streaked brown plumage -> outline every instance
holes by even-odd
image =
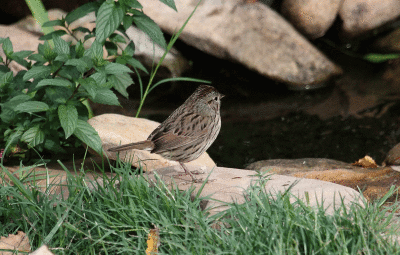
[[[167,159],[179,162],[185,172],[191,176],[194,181],[198,181],[188,169],[183,164],[197,159],[201,155],[209,148],[216,138],[220,130],[221,125],[220,110],[220,100],[224,95],[220,94],[214,87],[206,85],[200,85],[192,95],[163,122],[153,131],[145,141],[123,145],[108,149],[114,152],[132,149],[145,150],[149,150],[153,153],[158,154]]]

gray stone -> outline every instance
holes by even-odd
[[[302,33],[313,39],[318,38],[324,36],[327,31],[331,26],[335,20],[338,13],[339,7],[343,0],[323,0],[325,1],[317,0],[283,0],[282,4],[281,9],[282,14]]]
[[[273,79],[304,88],[308,88],[325,81],[331,77],[342,72],[341,68],[333,63],[311,44],[278,14],[267,6],[258,2],[247,4],[238,0],[221,1],[205,0],[200,5],[188,23],[180,37],[185,42],[203,51],[219,58],[228,59],[241,63],[249,68]],[[196,6],[197,1],[185,0],[176,0],[177,12],[167,7],[158,0],[147,0],[142,3],[144,12],[157,22],[161,28],[171,34],[179,29]]]
[[[358,36],[377,27],[395,19],[400,15],[400,0],[344,0],[340,8],[339,13],[340,17],[343,21],[342,30],[343,35],[350,38]]]

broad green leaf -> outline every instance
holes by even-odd
[[[126,66],[121,64],[115,63],[110,63],[105,66],[105,72],[108,74],[117,74],[128,73],[132,73],[132,71]]]
[[[92,99],[92,101],[97,103],[109,105],[119,105],[119,102],[117,97],[114,92],[113,92],[109,89],[98,89],[95,98]]]
[[[50,20],[52,21],[48,21],[43,24],[42,23],[42,27],[48,27],[59,26],[63,26],[63,27],[65,26],[64,21],[60,20]]]
[[[36,79],[43,78],[44,78],[50,75],[51,73],[51,67],[49,66],[35,66],[28,70],[23,77],[23,80],[26,81],[32,78]]]
[[[177,11],[177,10],[174,0],[161,0],[159,1],[165,4],[174,10]]]
[[[78,27],[72,30],[73,32],[78,31],[82,32],[83,33],[91,33],[91,32],[88,28],[82,27]]]
[[[49,110],[49,106],[46,103],[38,101],[30,101],[19,104],[15,107],[15,111],[22,112],[26,112],[30,113],[35,112],[40,112]]]
[[[124,52],[124,54],[128,55],[132,57],[134,55],[135,51],[135,46],[133,42],[131,42],[125,47]]]
[[[65,54],[60,54],[62,55],[58,55],[55,59],[55,61],[65,62],[70,59],[69,55]]]
[[[78,119],[76,129],[75,127],[74,134],[75,136],[91,148],[100,154],[101,154],[102,148],[102,143],[100,138],[96,130],[89,124],[85,121]]]
[[[85,50],[84,44],[80,41],[76,43],[75,47],[75,51],[76,55],[75,58],[82,58],[84,56]]]
[[[90,76],[90,77],[94,79],[98,86],[99,85],[106,83],[106,74],[103,72],[99,72],[99,71],[95,73]]]
[[[45,133],[41,130],[39,125],[34,125],[36,126],[32,127],[26,131],[24,133],[21,137],[21,141],[28,143],[33,147],[34,147],[39,144],[43,143],[45,137]]]
[[[78,117],[78,113],[76,107],[72,105],[60,105],[58,108],[58,114],[61,125],[65,133],[65,139],[68,139],[73,133],[77,125]]]
[[[148,74],[148,73],[147,69],[143,66],[141,62],[133,58],[131,58],[127,60],[127,63],[133,67],[139,68],[139,69],[143,71],[147,74]]]
[[[137,9],[143,9],[143,6],[136,0],[122,0],[121,2],[126,5],[132,8]]]
[[[25,58],[29,56],[34,52],[32,51],[21,51],[17,52],[14,52],[12,55],[13,60],[16,56],[17,57],[22,59]]]
[[[0,76],[0,88],[4,86],[4,85],[9,83],[9,82],[13,80],[13,72],[11,71],[6,73],[5,73]]]
[[[60,37],[66,34],[67,34],[67,32],[63,30],[56,30],[40,37],[39,40],[45,40],[43,41],[50,40],[51,40],[54,35],[56,36],[60,36]]]
[[[129,96],[128,92],[126,91],[127,87],[134,83],[130,75],[126,73],[119,75],[110,75],[108,78],[108,82],[110,82],[117,91],[125,97],[128,98]]]
[[[92,43],[91,48],[86,51],[85,50],[84,56],[90,57],[92,59],[96,62],[103,60],[103,49],[102,44],[99,43],[96,38],[96,40]]]
[[[126,31],[131,25],[132,25],[134,17],[129,15],[125,15],[123,18],[123,26]]]
[[[63,87],[57,87],[49,86],[45,88],[46,96],[46,97],[52,101],[53,102],[60,104],[64,104],[70,99],[73,94],[73,93],[70,89]]]
[[[126,42],[125,38],[121,35],[114,33],[109,37],[109,39],[110,41],[118,43],[126,43]]]
[[[10,107],[14,107],[20,104],[21,103],[25,102],[31,99],[31,97],[30,96],[25,94],[20,94],[22,95],[18,95],[12,98],[3,105]]]
[[[56,79],[44,79],[40,81],[39,82],[36,87],[38,88],[41,87],[49,85],[56,86],[65,87],[69,87],[73,84],[69,81],[64,79],[58,78],[54,78]]]
[[[88,68],[88,63],[81,59],[70,59],[65,62],[65,65],[75,66],[78,70],[78,71],[82,73],[86,71]]]
[[[58,153],[65,153],[65,151],[60,145],[60,141],[57,132],[52,132],[46,136],[46,138],[44,142],[44,148],[53,152]]]
[[[123,8],[118,5],[116,5],[114,1],[105,1],[100,7],[97,14],[96,25],[96,40],[102,43],[116,30],[121,23],[124,15]]]
[[[90,78],[84,79],[80,78],[78,81],[87,92],[90,96],[91,98],[95,98],[97,89],[97,85],[95,80],[94,79],[89,77]]]
[[[2,48],[7,57],[11,57],[11,56],[13,52],[13,48],[11,40],[7,37],[2,40]]]
[[[70,48],[68,43],[61,38],[61,37],[54,34],[53,34],[52,38],[54,43],[54,50],[59,54],[64,54],[69,55],[70,53]]]
[[[33,54],[28,57],[29,60],[33,60],[37,62],[47,62],[47,61],[43,56],[42,54]]]
[[[166,49],[167,45],[165,39],[161,30],[158,26],[153,20],[143,13],[138,11],[134,10],[134,21],[138,28],[147,34],[152,40],[163,48]]]
[[[45,41],[44,44],[39,44],[38,49],[39,54],[43,55],[44,58],[48,61],[50,61],[54,59],[57,55],[53,49],[50,45],[48,41]],[[48,38],[51,39],[51,38],[52,37]]]
[[[89,2],[79,7],[66,15],[65,20],[68,24],[70,24],[75,21],[98,9],[99,5],[97,2]]]

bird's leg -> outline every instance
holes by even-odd
[[[190,175],[192,179],[193,182],[201,182],[202,180],[203,179],[199,179],[195,178],[193,174],[188,170],[184,164],[185,163],[179,162],[183,169],[184,169],[185,173]]]

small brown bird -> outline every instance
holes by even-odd
[[[192,95],[163,122],[153,131],[145,141],[118,146],[107,150],[114,152],[132,149],[145,150],[149,150],[153,153],[158,154],[167,159],[179,162],[185,172],[191,176],[193,181],[199,182],[183,164],[194,160],[201,156],[211,145],[214,141],[219,133],[221,126],[220,109],[221,99],[225,96],[218,92],[214,87],[206,85],[200,85]]]

